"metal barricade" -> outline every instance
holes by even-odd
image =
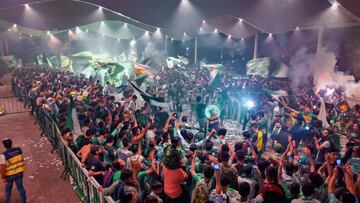
[[[99,185],[97,181],[92,177],[88,177],[88,171],[84,168],[83,168],[81,163],[74,153],[66,144],[66,143],[61,136],[61,133],[55,121],[51,117],[48,112],[40,107],[33,106],[33,108],[36,113],[36,118],[38,123],[42,129],[44,134],[49,140],[52,146],[52,152],[57,151],[62,160],[64,167],[64,172],[61,177],[65,180],[67,175],[71,176],[70,177],[70,182],[72,185],[74,190],[81,200],[82,202],[91,203],[116,203],[112,198],[108,196],[104,196],[98,189]],[[34,104],[33,99],[29,97],[23,89],[16,84],[12,84],[14,94],[26,104]]]

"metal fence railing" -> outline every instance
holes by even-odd
[[[39,124],[42,129],[42,134],[46,136],[50,142],[52,146],[52,152],[57,151],[60,157],[61,157],[64,168],[64,171],[61,178],[66,179],[68,174],[70,178],[70,182],[72,185],[74,190],[81,200],[82,202],[91,203],[114,203],[115,201],[109,196],[104,196],[98,189],[99,185],[97,181],[92,177],[88,176],[88,171],[84,168],[83,168],[81,163],[72,150],[67,146],[65,142],[61,136],[61,133],[55,121],[51,117],[47,111],[40,107],[41,108],[36,107],[34,99],[28,96],[25,90],[12,81],[12,88],[14,93],[20,100],[24,102],[24,105],[30,106],[32,108],[31,112],[33,112],[36,118],[36,122]]]

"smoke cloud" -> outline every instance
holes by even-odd
[[[307,49],[305,48],[301,48],[290,61],[290,69],[289,76],[292,81],[292,87],[295,89],[302,86],[311,83],[313,78],[316,92],[327,87],[327,86],[338,87],[343,87],[346,91],[347,96],[351,97],[360,98],[360,83],[356,83],[354,76],[342,72],[335,69],[337,61],[335,53],[327,50],[328,48],[322,47],[317,54],[306,53]]]
[[[290,60],[290,64],[289,77],[291,80],[291,85],[293,90],[295,90],[303,86],[309,85],[309,83],[312,83],[315,68],[313,65],[313,61],[315,57],[315,55],[310,53],[307,53],[307,48],[303,47],[295,53],[294,57]]]
[[[163,66],[166,66],[166,55],[164,51],[160,51],[153,43],[149,42],[148,42],[142,54],[142,61],[146,61],[147,64],[145,65],[148,65],[156,72],[160,71]]]

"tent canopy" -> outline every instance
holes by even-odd
[[[359,26],[360,8],[360,0],[339,0],[339,5],[336,9],[329,0],[136,0],[126,1],[104,0],[86,0],[82,1],[68,0],[13,0],[0,2],[0,18],[9,24],[0,23],[3,29],[14,23],[25,28],[44,31],[49,30],[54,32],[74,28],[78,26],[85,26],[101,33],[94,24],[103,21],[119,21],[118,26],[127,23],[134,26],[128,34],[148,31],[155,32],[158,26],[162,33],[177,39],[191,38],[198,34],[209,32],[215,29],[219,31],[237,38],[248,37],[258,32],[273,33],[282,33],[299,27],[303,29],[314,29],[320,26],[330,27],[335,26]],[[202,25],[203,29],[199,30]]]

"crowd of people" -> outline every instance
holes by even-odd
[[[95,79],[56,70],[47,70],[39,68],[25,68],[16,70],[13,74],[13,79],[16,84],[25,89],[29,96],[35,101],[32,113],[36,116],[38,107],[48,111],[61,130],[63,138],[88,171],[88,175],[94,177],[101,186],[99,190],[105,195],[122,202],[141,202],[152,203],[169,202],[214,203],[237,202],[290,202],[294,203],[339,202],[348,203],[357,202],[360,195],[360,133],[359,126],[360,110],[359,106],[349,106],[341,91],[332,93],[330,101],[322,102],[322,98],[330,96],[323,92],[315,93],[310,86],[295,91],[290,90],[288,81],[275,81],[254,77],[245,77],[241,79],[228,79],[227,74],[222,78],[223,86],[215,87],[208,83],[203,73],[196,74],[195,78],[184,80],[192,76],[177,77],[168,70],[162,71],[160,80],[162,88],[149,89],[155,96],[160,94],[178,103],[172,112],[164,108],[151,106],[147,103],[140,106],[141,97],[131,87],[122,100],[117,100],[106,91]],[[252,109],[241,107],[242,116],[239,120],[237,140],[231,143],[227,138],[228,129],[223,128],[223,120],[228,114],[227,102],[232,98],[242,99],[251,95],[258,105]],[[67,124],[71,104],[75,105],[82,133],[74,133]],[[265,88],[284,89],[289,93],[287,97],[272,98],[266,93]],[[183,104],[189,104],[199,127],[195,133],[189,121],[193,116],[183,114]],[[209,117],[205,111],[208,104],[219,104],[221,111],[221,115],[211,111]],[[326,107],[326,119],[321,119],[318,115],[323,103]],[[346,138],[346,146],[341,145],[340,137]]]

